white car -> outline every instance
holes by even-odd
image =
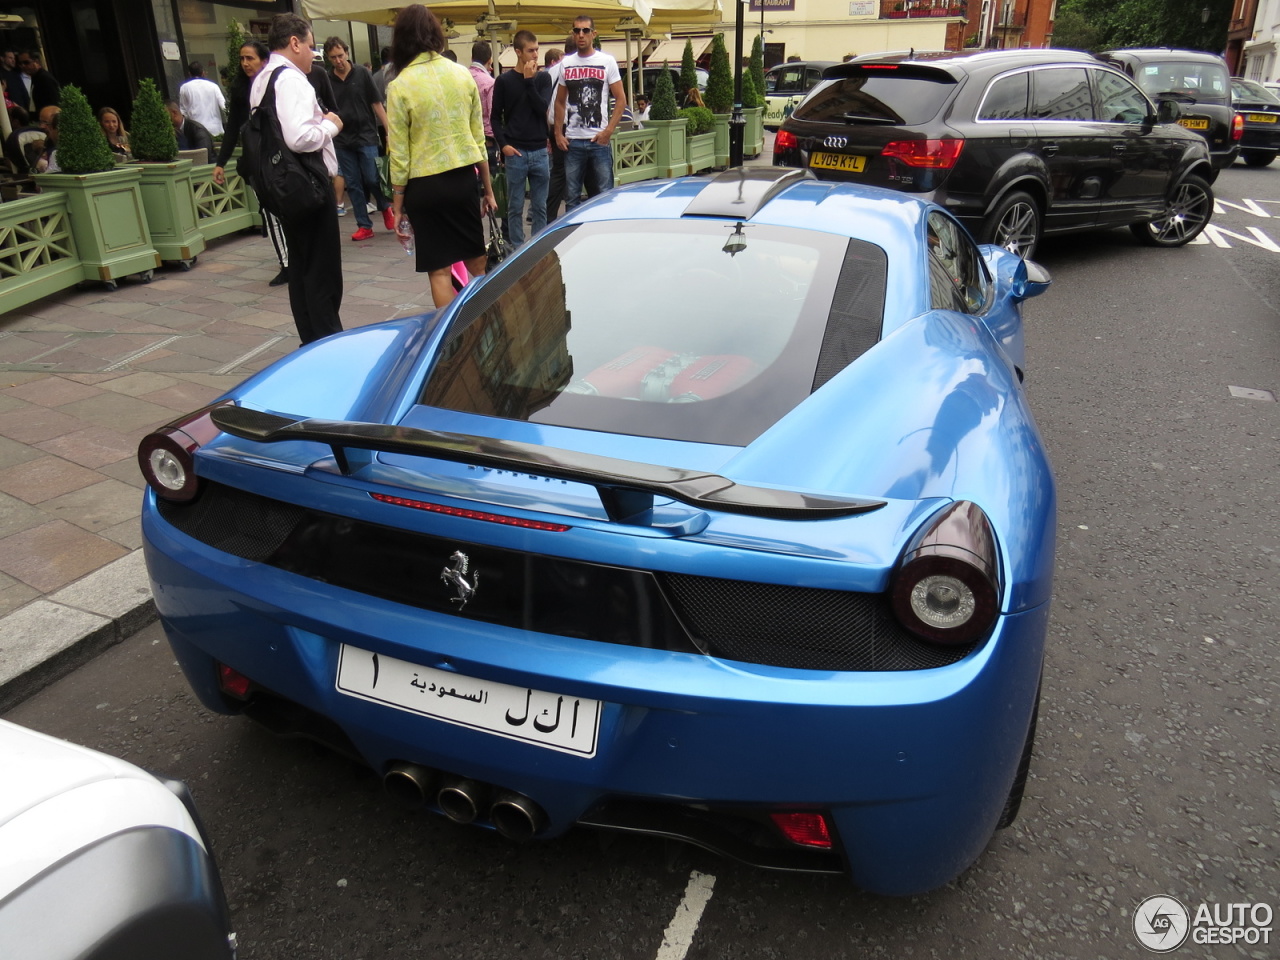
[[[0,957],[27,960],[111,960],[147,957],[181,957],[185,960],[235,960],[235,935],[230,932],[225,897],[213,857],[185,783],[160,778],[124,761],[0,720],[0,941]]]

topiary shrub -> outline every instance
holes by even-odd
[[[132,104],[132,127],[130,135],[131,147],[135,159],[145,162],[170,162],[176,159],[178,150],[176,134],[169,113],[153,80],[144,77],[139,83],[138,93]]]
[[[765,106],[764,62],[762,37],[758,34],[754,37],[750,59],[750,70],[757,101],[750,106]]]
[[[683,53],[680,75],[680,81],[679,100],[683,102],[690,89],[697,89],[697,79],[696,63],[693,53],[691,40],[687,40]]]
[[[724,114],[731,111],[734,101],[734,82],[723,34],[716,34],[713,40],[708,83],[704,98],[707,108],[714,113]]]
[[[57,163],[61,172],[69,174],[85,174],[110,170],[115,167],[115,158],[87,99],[81,90],[73,85],[64,85],[61,94],[61,112],[58,117],[58,130]]]
[[[689,107],[679,110],[677,116],[686,118],[688,122],[686,128],[686,136],[690,137],[706,133],[713,132],[715,125],[714,115],[710,109],[703,107]]]
[[[742,72],[742,104],[744,109],[751,108],[759,106],[759,98],[756,91],[751,73],[749,70]]]
[[[651,120],[658,120],[669,121],[677,118],[677,104],[670,69],[661,70],[656,81],[649,116]]]
[[[228,63],[219,69],[224,87],[229,88],[240,74],[239,64],[240,48],[244,45],[246,37],[241,26],[235,18],[228,20],[227,47]]]

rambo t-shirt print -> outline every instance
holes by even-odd
[[[622,80],[615,57],[597,50],[589,56],[574,54],[565,57],[562,62],[561,82],[566,86],[566,125],[565,134],[568,139],[590,139],[605,128],[609,115],[608,97],[610,84]]]

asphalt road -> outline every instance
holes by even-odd
[[[1280,912],[1280,758],[1275,661],[1280,564],[1280,498],[1277,494],[1280,404],[1232,395],[1231,387],[1280,392],[1280,164],[1273,170],[1231,169],[1215,186],[1223,201],[1209,238],[1178,251],[1147,249],[1121,230],[1045,243],[1039,257],[1056,278],[1050,293],[1028,305],[1028,386],[1058,474],[1060,498],[1058,569],[1038,744],[1022,816],[962,878],[932,895],[897,901],[860,894],[842,880],[763,873],[655,839],[602,839],[584,830],[554,842],[517,847],[493,835],[394,807],[372,774],[306,743],[277,740],[246,722],[208,715],[187,691],[158,628],[151,627],[7,715],[11,719],[189,780],[215,840],[245,958],[508,957],[657,958],[689,958],[1122,957],[1146,955],[1132,933],[1132,912],[1147,896],[1170,894],[1189,906],[1265,902]],[[1275,930],[1268,945],[1184,945],[1177,956],[1280,957]]]

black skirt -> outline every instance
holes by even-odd
[[[446,268],[457,262],[485,256],[485,244],[481,214],[478,178],[475,167],[470,165],[428,176],[408,179],[402,209],[412,225],[415,238],[417,272],[424,272]]]

